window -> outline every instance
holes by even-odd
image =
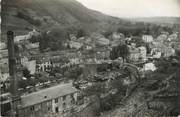
[[[66,108],[66,103],[63,103],[63,108]]]
[[[56,114],[57,113],[59,112],[59,108],[57,106],[55,109]]]
[[[74,98],[74,94],[71,94],[71,98]]]
[[[55,103],[58,103],[58,98],[56,98],[55,101]]]
[[[50,106],[51,104],[51,102],[49,100],[47,103],[47,106]]]
[[[75,102],[74,96],[75,95],[71,94],[71,104],[74,104]]]
[[[63,101],[66,100],[66,96],[63,96]]]
[[[71,101],[71,104],[75,104],[75,102],[74,97]]]
[[[42,104],[39,104],[34,107],[35,109],[33,110],[37,111],[40,110],[42,106],[40,105]]]
[[[33,111],[34,111],[34,106],[30,107],[30,110]]]

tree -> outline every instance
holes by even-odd
[[[113,32],[114,31],[109,31],[111,30],[105,32],[102,34],[106,37],[104,38],[109,38],[109,36],[111,36]]]
[[[87,35],[87,32],[86,31],[82,29],[78,29],[77,32],[77,37],[80,38],[78,37],[83,37]]]
[[[40,41],[40,35],[38,36],[34,36],[34,35],[28,40],[32,43],[35,43]]]
[[[95,83],[97,84],[90,87],[86,88],[84,92],[85,96],[87,96],[96,95],[99,99],[100,97],[100,96],[104,91],[105,93],[106,88],[105,90],[105,83],[103,83],[97,82],[99,83]]]
[[[42,53],[48,46],[49,48],[49,43],[46,42],[49,42],[49,38],[47,33],[45,32],[44,31],[40,37],[39,42],[40,42],[39,45],[40,43],[39,48]]]
[[[125,58],[126,60],[129,54],[129,50],[127,46],[128,45],[123,44],[122,46],[120,43],[120,45],[113,47],[113,48],[110,54],[110,58],[113,60],[117,59],[118,57],[122,57],[124,62]]]
[[[21,88],[25,89],[28,85],[28,82],[25,80],[20,80],[18,83],[18,87]]]
[[[54,28],[52,29],[47,33],[47,31],[43,32],[40,38],[40,51],[42,51],[42,52],[47,49],[49,48],[50,50],[55,51],[63,48],[62,47],[63,42],[64,42],[68,39],[68,35],[66,31],[66,29],[58,28]]]
[[[171,66],[171,63],[168,61],[162,58],[163,59],[161,59],[157,61],[156,61],[155,65],[160,73],[167,73],[170,71],[168,70]]]
[[[44,72],[40,73],[39,72],[38,81],[42,83],[49,81],[47,80],[50,80],[48,73]]]
[[[26,67],[23,71],[23,76],[27,78],[30,78],[31,77],[30,72]]]
[[[74,66],[70,68],[69,67],[68,71],[66,71],[64,75],[68,78],[71,79],[75,80],[78,79],[79,76],[83,73],[83,69],[78,66]]]

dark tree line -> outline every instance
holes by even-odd
[[[27,12],[28,11],[23,10],[25,11],[18,11],[17,16],[18,17],[23,19],[27,21],[31,24],[38,26],[41,26],[41,21],[38,19],[36,19],[30,16]]]
[[[48,31],[42,32],[41,36],[37,38],[35,37],[33,37],[32,41],[35,42],[33,41],[38,41],[40,42],[40,46],[39,48],[41,52],[47,51],[51,50],[49,51],[55,51],[65,49],[63,46],[63,42],[64,44],[69,38],[69,34],[75,34],[77,37],[78,38],[88,35],[88,34],[84,29],[80,28],[81,29],[67,28],[62,28],[56,27],[58,28],[54,28]]]
[[[40,51],[42,52],[48,50],[54,51],[62,49],[63,40],[64,42],[67,38],[67,35],[65,31],[66,30],[64,30],[60,28],[55,28],[53,29],[48,32],[43,32],[41,35],[40,40],[39,38],[40,44]]]
[[[127,46],[128,45],[122,44],[124,45],[119,45],[112,48],[112,50],[110,54],[110,58],[113,60],[118,59],[116,58],[122,57],[124,62],[127,58],[129,54],[129,50]]]

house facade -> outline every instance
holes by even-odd
[[[135,62],[140,61],[145,62],[147,59],[147,49],[146,48],[142,46],[137,48],[133,45],[134,46],[130,46],[128,47],[129,49],[129,59],[131,62]]]
[[[63,115],[64,114],[73,111],[76,107],[77,98],[78,90],[73,87],[72,88],[72,83],[67,83],[69,84],[60,85],[49,88],[23,96],[21,96],[21,99],[20,104],[18,107],[18,117],[62,117]]]
[[[139,50],[137,49],[132,49],[134,50],[130,50],[129,60],[133,62],[135,62],[139,60],[140,56]]]
[[[168,34],[164,34],[164,33],[160,35],[159,35],[156,40],[157,41],[162,43],[163,42],[167,41],[168,39]]]
[[[144,35],[143,34],[142,39],[145,43],[148,43],[153,42],[153,36],[151,35]]]
[[[146,47],[140,46],[142,47],[137,48],[139,49],[140,59],[142,61],[146,61],[147,59],[147,51]]]
[[[36,71],[39,72],[48,72],[52,70],[53,65],[51,61],[49,60],[43,60],[41,61],[37,61],[36,64]]]
[[[172,47],[165,45],[161,43],[154,43],[156,44],[152,45],[151,50],[151,55],[153,56],[157,56],[154,58],[167,57],[174,56],[175,54],[175,49],[172,48]]]
[[[163,57],[168,57],[176,55],[175,54],[175,50],[173,48],[169,47],[168,47],[164,49],[163,52]]]

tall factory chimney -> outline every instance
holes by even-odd
[[[11,115],[9,116],[13,117],[17,117],[18,116],[17,109],[18,105],[20,104],[20,100],[21,100],[17,90],[18,90],[17,83],[17,75],[16,71],[17,73],[16,64],[15,50],[14,45],[14,33],[12,31],[8,31],[7,33],[8,49],[8,53],[9,67],[10,83],[10,92],[12,95],[12,100],[11,111]]]
[[[16,97],[18,95],[17,92],[17,80],[15,72],[16,74],[16,61],[14,49],[14,33],[12,31],[8,31],[7,34],[8,48],[8,54],[9,60],[8,58],[9,62],[9,68],[10,82],[10,91],[13,97]]]

